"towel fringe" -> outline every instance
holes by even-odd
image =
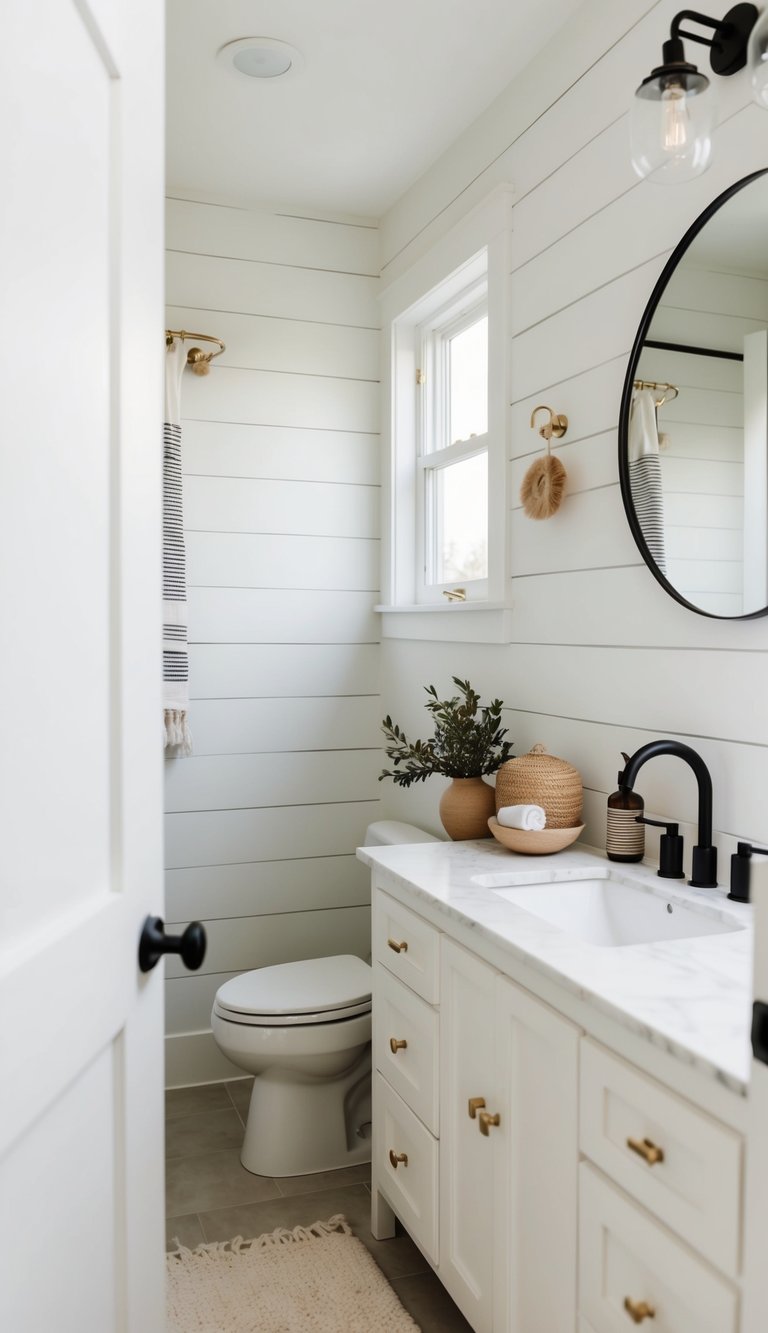
[[[226,1241],[200,1245],[193,1250],[181,1245],[177,1236],[172,1239],[178,1248],[167,1255],[169,1259],[188,1260],[195,1257],[208,1258],[225,1254],[239,1255],[290,1244],[303,1243],[334,1234],[352,1235],[352,1231],[343,1214],[338,1214],[331,1217],[327,1222],[317,1221],[307,1227],[298,1226],[292,1229],[278,1228],[274,1231],[246,1241],[241,1235]]]
[[[164,712],[164,746],[167,752],[167,757],[182,757],[192,755],[192,740],[187,710],[167,709]]]

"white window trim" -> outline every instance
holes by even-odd
[[[384,339],[383,394],[383,452],[382,605],[382,632],[385,637],[445,639],[485,642],[509,642],[509,603],[507,496],[509,445],[509,322],[508,317],[509,247],[512,189],[503,184],[445,234],[414,265],[385,288],[382,297]],[[416,427],[419,392],[415,377],[421,361],[420,329],[426,318],[435,314],[434,289],[442,286],[441,300],[445,305],[487,279],[489,330],[489,558],[487,598],[461,602],[419,602],[416,581]]]

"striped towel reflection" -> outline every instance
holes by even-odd
[[[662,574],[666,572],[666,563],[662,477],[655,400],[651,390],[642,390],[634,395],[631,408],[629,431],[629,479],[635,513],[649,553]]]

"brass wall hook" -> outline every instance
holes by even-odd
[[[548,442],[552,437],[561,438],[566,432],[568,425],[568,419],[566,415],[556,413],[549,407],[545,405],[539,405],[533,409],[530,422],[531,428],[535,428],[535,417],[541,411],[546,411],[549,415],[549,421],[538,428],[540,436]]]

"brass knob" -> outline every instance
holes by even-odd
[[[406,952],[408,948],[408,945],[406,941],[398,942],[390,937],[387,941],[388,947],[397,953]]]
[[[489,1127],[500,1125],[500,1117],[499,1113],[491,1114],[486,1111],[480,1111],[478,1116],[480,1133],[484,1136],[489,1136]]]
[[[389,1159],[391,1164],[394,1169],[396,1169],[401,1162],[406,1168],[408,1164],[408,1156],[404,1153],[396,1154],[393,1149],[389,1149]]]
[[[651,1319],[655,1319],[655,1309],[646,1302],[635,1302],[630,1297],[626,1297],[624,1301],[624,1308],[629,1314],[635,1324],[641,1324],[646,1318]]]
[[[628,1148],[643,1158],[649,1166],[664,1162],[664,1153],[662,1149],[646,1138],[639,1140],[629,1137],[626,1142]]]
[[[468,1114],[471,1119],[476,1119],[478,1109],[485,1107],[486,1103],[484,1097],[473,1097],[468,1100]]]
[[[393,1054],[396,1054],[399,1049],[407,1049],[407,1041],[403,1039],[398,1040],[392,1036],[389,1041],[390,1049]]]

